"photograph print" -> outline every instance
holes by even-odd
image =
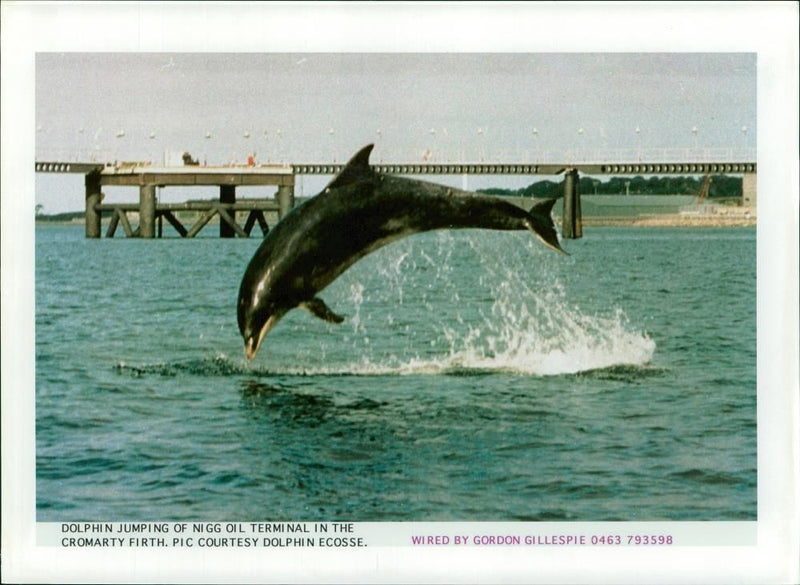
[[[756,384],[757,59],[755,53],[365,53],[38,52],[35,57],[35,481],[37,521],[512,522],[757,521]]]

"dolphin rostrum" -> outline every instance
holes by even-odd
[[[381,174],[371,169],[368,159],[374,145],[368,145],[360,150],[322,192],[290,212],[268,233],[250,261],[240,286],[237,310],[238,322],[248,360],[255,356],[265,336],[290,309],[301,307],[329,322],[340,323],[344,319],[332,311],[317,295],[356,261],[385,245],[415,233],[438,229],[475,228],[502,230],[530,229],[546,246],[562,252],[550,213],[555,200],[545,200],[534,205],[529,212],[497,197],[485,196],[432,183]]]

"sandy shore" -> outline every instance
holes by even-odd
[[[725,216],[721,215],[705,216],[696,216],[676,214],[662,214],[658,215],[620,218],[608,217],[583,217],[583,226],[644,227],[755,227],[757,223],[757,218],[753,216]]]

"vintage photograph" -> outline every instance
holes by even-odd
[[[36,63],[36,492],[38,521],[90,520],[559,521],[756,520],[756,439],[756,57],[749,53],[672,54],[188,54],[40,53]]]
[[[2,578],[11,582],[455,582],[576,583],[706,582],[791,583],[797,581],[798,522],[798,281],[797,6],[790,3],[646,4],[445,3],[8,3],[2,5],[2,473]]]

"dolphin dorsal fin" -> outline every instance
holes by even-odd
[[[335,188],[344,186],[372,175],[372,171],[369,164],[369,157],[375,144],[369,144],[357,152],[348,162],[340,172],[333,179],[326,188]]]

